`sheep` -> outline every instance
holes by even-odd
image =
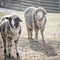
[[[8,52],[8,56],[11,57],[11,51],[12,43],[12,39],[15,43],[16,54],[18,58],[19,56],[18,45],[20,34],[21,36],[21,27],[20,22],[22,22],[22,21],[17,14],[10,14],[12,15],[7,15],[3,17],[2,18],[0,22],[0,28],[1,36],[3,40],[4,51],[4,55],[6,55],[7,54],[6,47],[6,41],[8,41]]]
[[[32,32],[34,28],[35,32],[35,41],[39,40],[38,39],[38,31],[40,30],[41,31],[42,41],[43,42],[45,42],[43,34],[44,28],[45,30],[46,20],[47,20],[46,17],[47,12],[46,11],[43,7],[37,7],[39,8],[34,7],[30,7],[26,9],[24,13],[25,20],[28,34],[28,39],[32,39]]]

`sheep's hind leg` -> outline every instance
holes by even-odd
[[[4,37],[2,37],[3,41],[4,49],[4,55],[6,55],[6,38]]]

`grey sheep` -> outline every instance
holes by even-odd
[[[43,7],[37,7],[39,8],[34,7],[30,7],[26,9],[24,13],[25,20],[27,28],[28,35],[28,39],[32,39],[32,32],[34,28],[35,32],[35,39],[37,42],[38,38],[38,31],[40,30],[41,31],[42,41],[43,42],[45,42],[43,34],[45,28],[46,20],[47,20],[46,17],[47,12],[46,11]]]

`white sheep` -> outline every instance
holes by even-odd
[[[15,43],[16,55],[19,56],[18,45],[19,39],[21,32],[21,27],[20,22],[22,22],[22,21],[17,14],[10,14],[12,15],[7,15],[2,18],[0,22],[0,28],[1,36],[3,40],[4,48],[4,53],[6,56],[6,41],[8,41],[8,49],[9,57],[11,57],[11,49],[12,45],[12,41],[13,39]]]

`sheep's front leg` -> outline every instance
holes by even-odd
[[[35,41],[39,40],[38,39],[38,29],[35,29]]]
[[[16,52],[17,57],[19,57],[18,46],[18,42],[20,41],[16,40],[15,42],[15,46]]]
[[[11,57],[11,53],[12,41],[10,37],[8,40],[8,51],[9,59]]]
[[[45,43],[43,32],[44,32],[44,28],[42,29],[41,30],[42,42]]]

